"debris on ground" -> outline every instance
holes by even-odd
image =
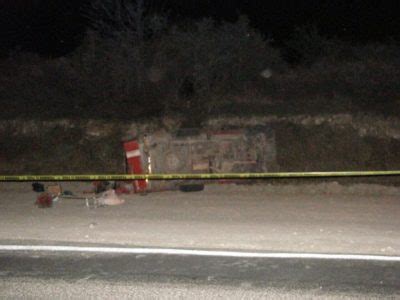
[[[63,194],[62,188],[60,184],[52,184],[45,187],[43,184],[36,182],[32,184],[33,190],[36,192],[42,192],[38,196],[35,203],[39,208],[47,208],[52,207],[53,203],[58,201]]]
[[[118,197],[118,196],[115,191],[116,190],[107,190],[109,191],[105,191],[100,197],[96,198],[98,207],[99,206],[107,206],[120,205],[124,203],[126,201],[123,199]]]
[[[32,183],[32,185],[33,191],[38,192],[44,192],[44,190],[45,192],[44,185],[38,182],[36,182]]]
[[[70,199],[85,200],[86,207],[91,208],[95,208],[103,206],[109,206],[120,205],[124,203],[124,199],[119,198],[119,195],[124,194],[130,194],[132,191],[128,184],[120,185],[115,190],[116,182],[93,182],[93,190],[89,193],[92,195],[86,195],[82,196],[76,195],[70,190],[64,190],[60,184],[51,184],[46,186],[40,183],[36,182],[32,184],[32,186],[34,191],[39,191],[43,190],[43,192],[37,196],[35,204],[36,205],[41,208],[47,208],[52,207],[53,204],[63,199]]]
[[[132,184],[120,183],[122,184],[117,185],[115,191],[117,195],[124,194],[130,194],[134,192],[134,188]]]
[[[115,181],[95,181],[91,184],[93,184],[93,192],[97,194],[104,192],[108,190],[115,189],[117,184],[116,183]]]
[[[68,190],[64,191],[63,191],[61,195],[62,196],[74,196],[73,192],[72,192]]]
[[[46,191],[53,196],[53,198],[60,196],[62,193],[62,188],[60,184],[51,184],[46,187]]]
[[[40,208],[47,208],[52,207],[53,201],[53,197],[50,193],[46,192],[42,193],[38,196],[36,201],[35,204]]]

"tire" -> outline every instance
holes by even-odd
[[[183,192],[194,192],[203,191],[204,189],[204,184],[184,184],[186,185],[181,185],[179,186],[179,190]]]

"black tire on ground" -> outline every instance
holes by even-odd
[[[179,190],[183,192],[192,192],[203,191],[204,189],[204,184],[184,184],[186,185],[181,185],[179,186]]]

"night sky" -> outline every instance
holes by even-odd
[[[232,21],[236,20],[238,15],[243,14],[247,15],[250,19],[252,26],[264,33],[266,37],[273,38],[278,44],[288,39],[295,26],[315,25],[324,36],[335,37],[356,42],[385,41],[392,38],[399,38],[400,20],[396,6],[396,1],[346,0],[327,1],[323,0],[304,0],[300,1],[288,0],[271,1],[253,0],[242,1],[236,0],[151,0],[153,11],[162,6],[173,20],[196,19],[204,17],[212,17],[216,19]],[[85,21],[82,15],[89,0],[0,0],[0,48],[3,53],[16,47],[22,50],[37,52],[46,55],[63,55],[68,53],[76,47],[80,42],[86,27]]]

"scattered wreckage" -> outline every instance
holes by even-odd
[[[60,200],[64,199],[85,200],[85,206],[88,208],[95,208],[107,206],[112,206],[124,204],[125,200],[120,198],[114,187],[114,186],[108,188],[106,183],[100,182],[93,182],[93,190],[88,192],[83,196],[78,196],[73,193],[69,191],[63,191],[63,190],[60,184],[51,184],[46,186],[40,183],[36,182],[32,184],[32,186],[34,191],[39,193],[35,203],[39,208],[47,208],[51,207]]]
[[[276,170],[276,154],[275,135],[273,129],[265,127],[234,129],[215,131],[203,131],[196,129],[182,129],[173,134],[164,132],[159,132],[123,142],[126,161],[126,173],[131,174],[179,174],[237,173],[270,172]],[[48,186],[46,192],[40,183],[33,183],[33,190],[43,193],[38,196],[36,203],[39,207],[50,207],[52,203],[64,198],[84,199],[87,207],[94,207],[123,204],[123,200],[118,197],[119,194],[132,192],[143,194],[150,192],[178,189],[185,192],[202,191],[207,180],[199,181],[166,180],[162,181],[136,180],[130,183],[122,182],[93,182],[93,196],[78,197],[70,193],[63,192],[60,185]],[[228,181],[220,181],[221,184]]]

